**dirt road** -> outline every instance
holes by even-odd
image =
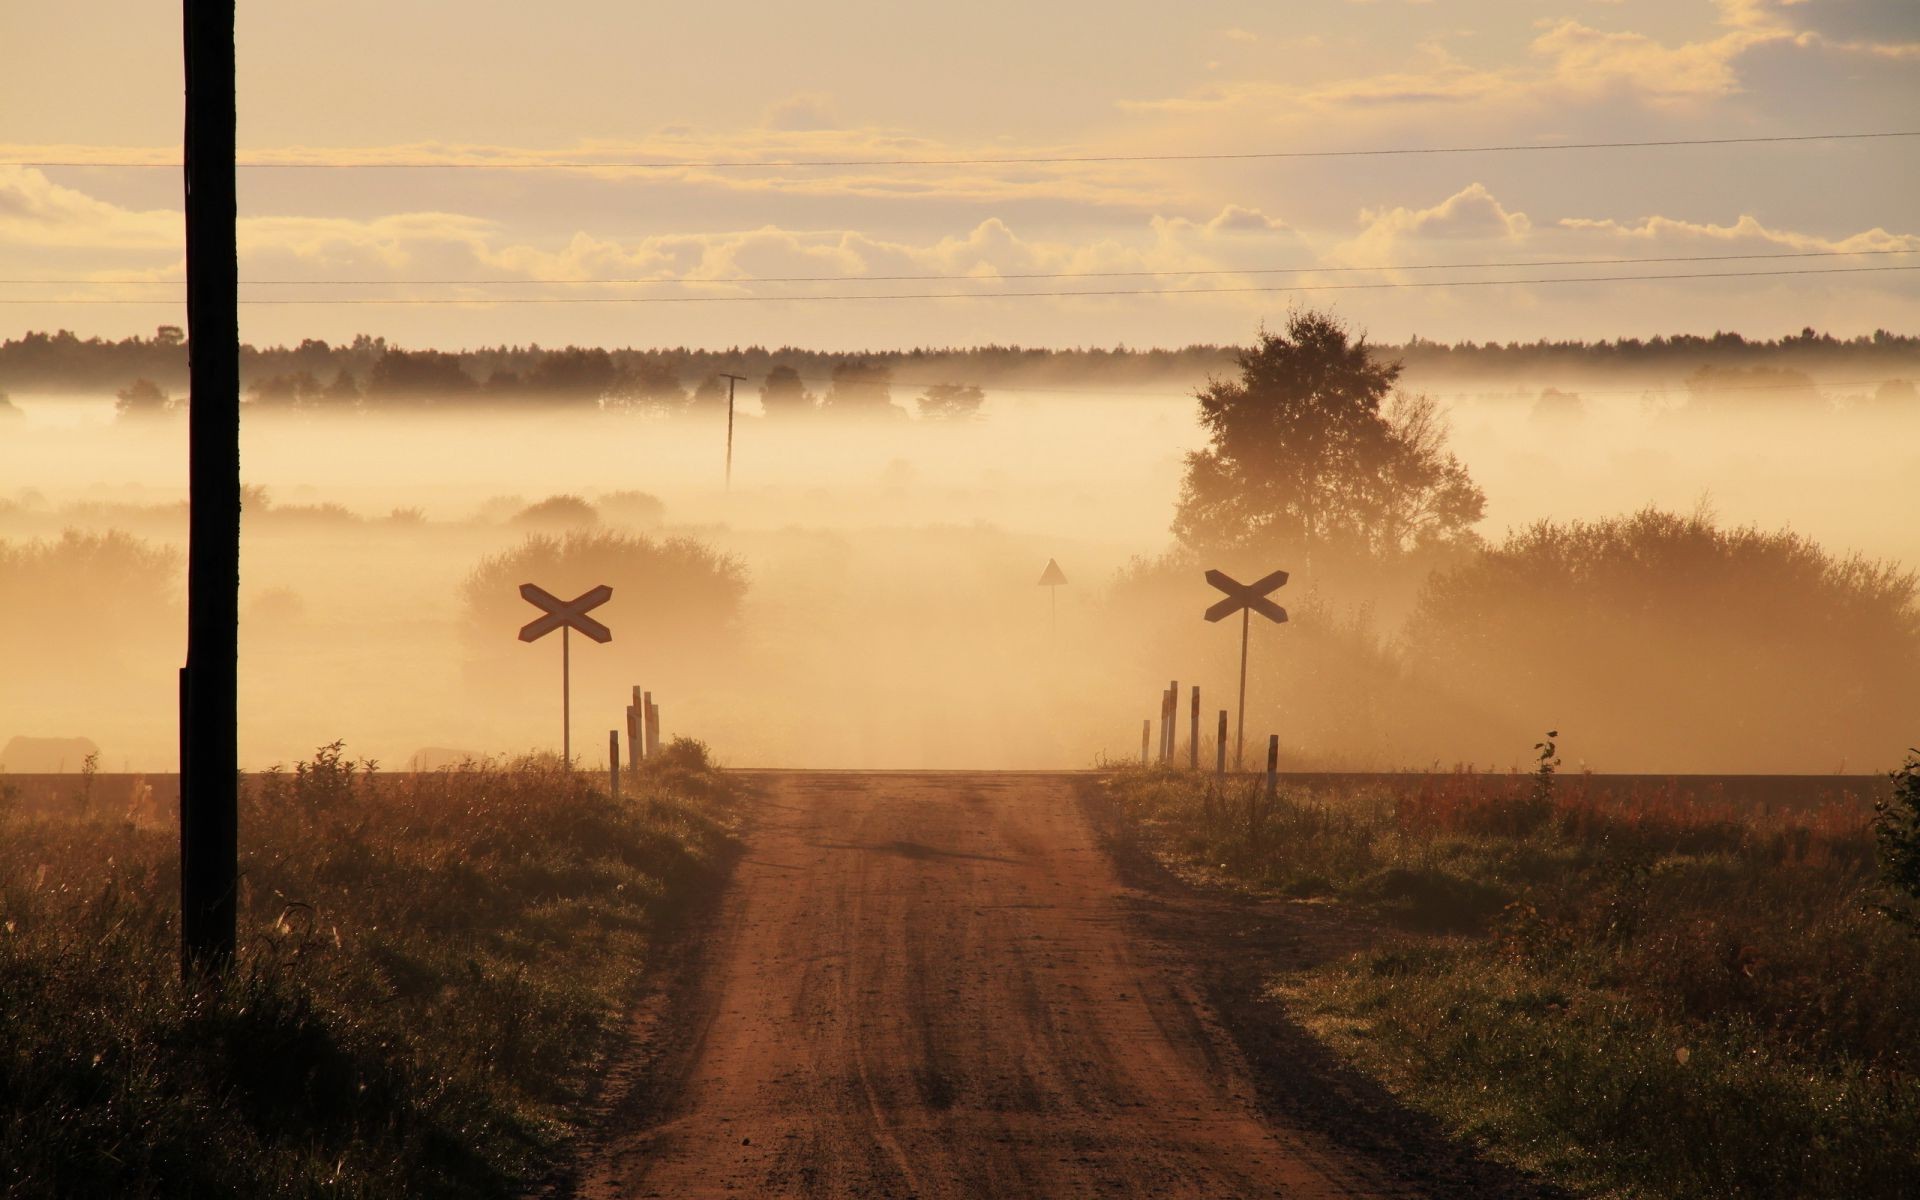
[[[673,999],[681,1011],[654,1014],[660,1038],[680,1045],[647,1068],[646,1088],[667,1101],[619,1110],[574,1193],[596,1199],[633,1196],[1337,1196],[1406,1194],[1311,1130],[1281,1127],[1260,1112],[1243,1064],[1208,1013],[1180,948],[1143,934],[1127,911],[1127,893],[1084,818],[1070,778],[1003,775],[763,774],[745,849],[695,980]]]

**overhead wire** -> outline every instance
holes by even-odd
[[[1303,293],[1361,290],[1426,289],[1846,275],[1920,270],[1920,263],[1876,266],[1787,268],[1726,272],[1687,272],[1449,280],[1408,280],[1296,285],[1253,285],[1234,287],[1073,289],[973,292],[921,292],[837,293],[796,295],[489,297],[457,297],[243,298],[238,303],[248,307],[313,306],[410,306],[543,305],[801,303],[1117,297]],[[84,297],[80,298],[0,298],[0,305],[147,305],[180,303],[178,298],[143,299]]]
[[[1454,146],[1138,154],[1078,154],[928,158],[844,158],[733,160],[723,159],[555,159],[299,160],[241,159],[235,167],[252,170],[431,170],[573,171],[614,169],[645,170],[703,169],[726,170],[869,167],[1030,166],[1172,162],[1238,161],[1673,148],[1920,138],[1920,129],[1613,141],[1514,143]],[[40,159],[24,158],[0,159],[0,165],[51,168],[180,168],[180,162],[156,159]]]
[[[590,278],[486,277],[473,278],[349,279],[241,278],[240,286],[631,286],[654,285],[703,286],[757,284],[818,284],[898,282],[954,282],[991,283],[1016,280],[1207,277],[1284,274],[1341,274],[1406,271],[1505,269],[1578,266],[1631,265],[1907,255],[1920,253],[1920,246],[1850,250],[1818,250],[1716,254],[1353,265],[1198,268],[1190,269],[1002,272],[987,276],[958,273],[923,273],[880,275],[827,275],[724,277],[656,276]],[[180,280],[70,276],[0,279],[0,285],[183,286]]]

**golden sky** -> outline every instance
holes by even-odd
[[[1726,329],[1771,336],[1810,325],[1845,333],[1920,327],[1920,272],[1332,290],[1334,285],[1920,264],[1904,255],[1582,267],[1407,270],[1422,265],[1920,249],[1920,139],[1650,149],[1095,164],[561,170],[367,169],[378,162],[744,161],[1213,154],[1769,136],[1920,128],[1920,5],[1910,0],[1382,0],[896,3],[679,5],[584,0],[529,4],[242,0],[239,33],[242,154],[347,167],[242,172],[242,278],[335,285],[258,284],[250,299],[517,297],[537,304],[248,306],[242,334],[259,343],[379,332],[404,343],[797,344],[832,348],[984,342],[1147,345],[1241,340],[1294,305],[1330,305],[1381,339],[1599,337]],[[177,172],[126,167],[0,165],[0,275],[2,304],[0,336],[49,326],[119,336],[180,318],[181,236]],[[176,159],[181,114],[177,7],[148,0],[0,6],[0,160],[15,163]],[[740,303],[736,295],[1186,288],[1169,296]],[[585,297],[703,297],[697,303],[550,303]],[[838,276],[868,283],[750,285],[744,279]],[[637,277],[691,282],[615,287],[553,282]],[[914,275],[976,276],[988,282],[875,280]],[[135,296],[156,304],[63,303]]]

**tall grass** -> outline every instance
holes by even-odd
[[[1307,969],[1275,969],[1271,990],[1297,1018],[1417,1103],[1512,1160],[1576,1186],[1664,1196],[1794,1195],[1907,1196],[1920,1173],[1920,942],[1881,913],[1870,809],[1828,802],[1756,813],[1712,795],[1651,788],[1616,796],[1552,774],[1547,743],[1536,775],[1413,777],[1366,787],[1284,792],[1269,804],[1260,790],[1162,770],[1122,770],[1110,784],[1115,801],[1171,860],[1234,887],[1345,904],[1377,917],[1375,945],[1349,959]]]
[[[677,779],[642,778],[637,795],[616,804],[588,778],[539,757],[408,777],[385,777],[333,744],[290,772],[272,771],[245,781],[242,818],[241,955],[228,980],[189,986],[177,975],[176,840],[173,831],[82,819],[11,819],[0,834],[0,1196],[479,1196],[511,1194],[550,1163],[593,1089],[593,1075],[652,947],[720,868],[725,783],[697,751]]]

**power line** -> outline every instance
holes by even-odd
[[[1746,253],[1742,254],[1613,257],[1351,266],[1240,267],[1178,270],[1131,270],[1003,273],[992,276],[944,274],[764,276],[735,278],[674,276],[594,278],[502,278],[345,279],[311,280],[277,278],[241,279],[242,286],[622,286],[655,285],[706,286],[726,284],[778,283],[965,282],[992,283],[1010,280],[1200,277],[1282,274],[1345,274],[1373,272],[1524,268],[1771,260],[1920,254],[1919,247]],[[0,279],[0,285],[180,286],[178,280],[82,277]]]
[[[1788,268],[1730,272],[1696,272],[1423,281],[1386,281],[1334,284],[1245,286],[1241,287],[1080,289],[1024,291],[925,293],[837,293],[789,296],[747,295],[703,296],[624,296],[408,298],[387,297],[242,299],[240,304],[252,307],[295,306],[433,306],[640,304],[808,303],[864,301],[918,301],[1149,296],[1346,291],[1665,281],[1855,274],[1920,270],[1920,264],[1854,267]],[[147,305],[176,303],[170,299],[79,298],[75,299],[40,299],[4,298],[0,305]]]
[[[603,160],[581,159],[413,160],[346,161],[342,160],[275,161],[266,159],[241,160],[239,169],[272,170],[492,170],[511,171],[624,169],[633,170],[715,169],[730,170],[813,168],[949,166],[1030,166],[1165,162],[1237,161],[1669,148],[1870,140],[1920,137],[1918,130],[1569,143],[1524,143],[1453,146],[1161,154],[1094,154],[953,158],[878,158],[741,160]],[[151,159],[0,159],[0,165],[69,168],[179,168],[179,162]]]

